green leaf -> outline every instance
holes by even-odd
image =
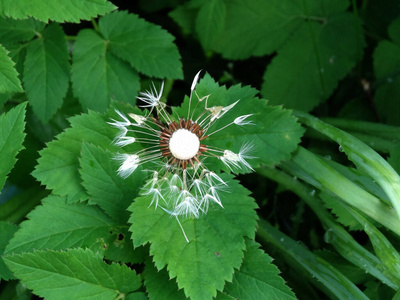
[[[7,264],[17,277],[29,288],[36,294],[47,299],[105,299],[114,299],[137,290],[141,285],[141,279],[135,272],[124,265],[113,264],[109,265],[105,263],[100,255],[88,249],[70,249],[66,252],[46,251],[36,251],[32,253],[25,253],[21,255],[12,255],[5,258]]]
[[[8,55],[8,51],[4,47],[0,45],[0,94],[16,92],[23,92],[23,90],[19,79],[18,78],[18,73],[14,67],[15,65]]]
[[[95,251],[104,251],[104,245],[110,235],[110,231],[112,227],[112,220],[96,206],[89,206],[83,203],[67,204],[65,198],[56,196],[49,196],[42,200],[42,205],[37,207],[27,216],[28,220],[21,223],[21,227],[7,247],[5,253],[9,254],[14,253],[29,252],[40,249],[61,250],[73,247],[89,247]]]
[[[135,97],[140,87],[139,76],[135,70],[108,51],[111,42],[106,40],[93,30],[89,29],[79,31],[74,47],[72,70],[72,79],[74,95],[79,98],[80,102],[85,109],[90,109],[102,112],[106,111],[110,104],[112,99],[133,104],[135,104]]]
[[[127,222],[129,217],[128,207],[138,195],[140,189],[145,181],[141,170],[137,170],[132,175],[123,180],[117,173],[118,166],[112,155],[109,151],[97,147],[90,144],[84,143],[82,149],[82,157],[80,161],[81,168],[80,173],[83,181],[82,185],[86,188],[90,196],[89,204],[97,204],[109,215],[116,221],[122,224]]]
[[[165,78],[173,78],[179,79],[183,78],[182,65],[177,47],[173,42],[175,38],[166,31],[158,26],[141,19],[136,14],[129,14],[124,11],[117,11],[101,18],[99,22],[99,28],[104,37],[109,43],[109,50],[120,58],[129,62],[133,68],[149,76]]]
[[[2,278],[4,280],[14,279],[14,277],[10,271],[4,263],[2,256],[4,252],[4,250],[9,241],[17,230],[18,230],[18,226],[16,225],[1,221],[0,222],[0,282]]]
[[[197,16],[196,23],[196,30],[198,34],[200,41],[204,49],[209,49],[214,42],[214,41],[224,28],[224,25],[226,21],[226,5],[224,1],[214,0],[209,0],[204,2],[199,11]]]
[[[341,79],[353,68],[356,62],[360,59],[364,42],[360,34],[361,30],[355,20],[353,15],[349,13],[343,13],[335,15],[328,19],[326,24],[310,23],[304,23],[284,46],[279,50],[277,55],[269,65],[263,77],[264,81],[261,92],[264,97],[270,100],[272,104],[283,104],[288,107],[308,111],[329,97]]]
[[[29,0],[20,0],[17,5],[13,0],[1,0],[0,6],[4,15],[17,19],[25,19],[29,17],[33,17],[46,23],[50,20],[58,22],[73,22],[78,23],[82,20],[89,20],[99,15],[103,15],[117,8],[110,1],[102,0],[56,0],[52,1],[40,0],[34,2],[34,3]]]
[[[400,96],[400,74],[399,76],[400,68],[400,18],[398,18],[389,26],[389,34],[394,42],[392,42],[385,40],[381,41],[376,48],[373,55],[375,76],[376,76],[378,87],[375,92],[374,99],[378,112],[386,122],[391,124],[400,125],[399,117],[400,113],[400,104],[397,100]]]
[[[39,32],[44,29],[45,24],[34,19],[21,20],[17,20],[9,18],[0,18],[0,39],[2,43],[9,44],[28,41],[34,37],[36,33],[35,31]]]
[[[197,219],[192,218],[180,220],[183,229],[187,236],[189,242],[186,241],[178,221],[159,208],[149,207],[153,196],[143,196],[136,199],[129,209],[133,213],[130,219],[133,244],[138,246],[151,242],[150,254],[154,256],[155,265],[160,271],[166,264],[170,278],[177,277],[178,287],[184,289],[186,296],[192,299],[210,299],[216,296],[217,290],[223,290],[224,282],[232,280],[234,268],[238,268],[241,264],[245,247],[244,235],[253,239],[257,215],[254,210],[257,206],[252,198],[248,197],[249,192],[229,175],[221,173],[221,177],[227,184],[226,192],[219,192],[223,208],[216,205],[211,205],[207,214],[202,215]]]
[[[301,24],[302,20],[298,16],[301,11],[301,2],[297,1],[283,2],[278,0],[268,1],[259,0],[255,1],[245,2],[238,0],[226,2],[226,14],[224,28],[220,33],[214,37],[215,43],[213,49],[222,54],[225,58],[232,59],[244,59],[253,56],[260,56],[272,53],[283,45],[294,30]],[[197,32],[199,36],[203,35],[201,27],[197,26]],[[200,10],[198,18],[204,22],[206,19],[200,14]]]
[[[166,269],[159,270],[155,267],[153,262],[149,259],[145,263],[144,279],[144,283],[148,294],[150,299],[166,299],[183,300],[187,299],[184,294],[183,290],[178,290],[178,286],[175,281],[169,279],[168,273]]]
[[[216,147],[218,149],[228,149],[236,153],[239,151],[243,144],[248,144],[252,145],[252,150],[249,154],[254,159],[249,159],[250,164],[254,167],[259,166],[260,164],[273,165],[290,158],[290,154],[296,149],[304,130],[293,116],[289,110],[285,110],[278,106],[269,106],[265,100],[253,98],[257,91],[247,86],[243,87],[236,85],[228,89],[224,86],[220,87],[207,73],[196,87],[196,93],[200,98],[209,95],[208,100],[208,107],[217,106],[227,106],[241,99],[236,105],[210,128],[209,137],[204,140],[204,144]],[[235,118],[246,114],[252,114],[248,119],[253,125],[238,126],[233,124],[222,130],[216,133],[211,135],[212,131],[217,130],[232,122]],[[187,111],[188,101],[186,101],[181,108],[176,110],[182,116],[187,116]],[[196,108],[195,115],[201,113],[204,108],[203,103]],[[192,107],[197,106],[194,100]]]
[[[61,106],[68,89],[69,83],[69,57],[65,35],[60,25],[53,24],[46,28],[40,37],[29,44],[27,48],[27,52],[24,67],[24,75],[23,80],[29,102],[32,106],[33,110],[42,122],[47,122]]]
[[[277,267],[272,264],[272,258],[261,250],[259,248],[259,244],[251,240],[246,240],[246,250],[243,263],[239,270],[235,272],[232,283],[228,283],[224,290],[228,294],[236,299],[261,299],[265,298],[270,299],[296,299],[296,297],[289,287],[285,285],[283,278],[279,276],[279,271]]]
[[[41,156],[38,160],[38,164],[32,174],[34,177],[49,189],[52,189],[55,195],[68,196],[68,201],[73,202],[87,199],[88,196],[81,184],[81,181],[78,169],[79,167],[79,158],[81,151],[82,141],[96,144],[106,148],[112,148],[112,141],[114,136],[114,132],[110,125],[107,124],[106,118],[98,113],[90,111],[89,113],[70,118],[71,128],[69,128],[57,136],[57,140],[51,142],[46,146],[48,147],[39,152]]]
[[[201,5],[203,1],[194,0],[188,1],[177,7],[169,13],[169,16],[180,26],[183,33],[187,35],[195,33],[195,20],[196,20],[200,5]]]
[[[19,105],[12,109],[8,112],[0,116],[0,192],[7,178],[7,175],[11,170],[17,161],[16,156],[20,150],[24,148],[22,144],[26,135],[24,134],[25,122],[24,120],[26,111],[26,102]]]

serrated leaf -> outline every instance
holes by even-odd
[[[113,226],[112,220],[96,206],[89,206],[83,203],[67,204],[65,197],[49,196],[42,200],[42,205],[37,207],[27,216],[28,220],[21,223],[21,227],[7,247],[5,252],[6,254],[26,252],[41,249],[61,250],[73,247],[89,247],[95,251],[104,251],[103,247],[110,234],[109,232]]]
[[[8,55],[8,51],[0,44],[0,94],[16,92],[22,92],[23,90],[19,79],[18,78],[18,74],[14,66],[15,66],[14,62],[10,58]]]
[[[285,283],[282,277],[280,277],[278,268],[272,264],[272,258],[260,249],[259,248],[259,244],[251,240],[246,240],[246,250],[243,263],[239,270],[235,272],[232,283],[228,283],[224,290],[228,294],[236,299],[260,299],[264,298],[269,299],[296,299],[295,295]]]
[[[100,255],[95,253],[88,249],[71,249],[65,252],[47,251],[36,251],[32,253],[25,253],[21,255],[10,255],[5,258],[7,264],[17,277],[29,288],[36,294],[47,299],[87,299],[91,298],[108,300],[113,299],[132,292],[140,288],[141,284],[141,279],[135,272],[124,265],[113,264],[109,265],[105,263]]]
[[[27,41],[31,39],[36,35],[35,31],[40,32],[44,28],[45,24],[33,19],[21,20],[17,20],[9,18],[0,18],[0,39],[2,43],[9,44],[20,42]]]
[[[174,37],[162,28],[156,25],[139,18],[137,15],[121,11],[117,11],[101,18],[99,22],[99,27],[105,39],[109,41],[109,48],[111,52],[120,58],[129,62],[133,68],[149,76],[165,78],[172,78],[181,79],[183,75],[179,52],[174,42]]]
[[[224,28],[225,21],[226,17],[226,5],[224,1],[214,0],[209,0],[204,2],[199,11],[197,16],[196,23],[196,30],[203,48],[207,49],[210,48],[214,41]]]
[[[17,161],[16,156],[20,150],[24,148],[22,144],[26,135],[24,132],[25,124],[24,120],[26,111],[26,102],[19,105],[12,109],[8,112],[0,116],[0,192],[3,187],[7,177],[7,175],[11,170]]]
[[[13,0],[1,0],[0,5],[2,8],[2,12],[7,16],[16,19],[25,19],[29,17],[33,17],[46,23],[50,20],[58,22],[73,22],[78,23],[82,20],[89,20],[98,16],[99,15],[103,15],[117,8],[111,2],[104,0],[52,0],[54,1],[38,0],[34,2],[27,0],[19,0],[17,5]]]
[[[98,113],[92,111],[87,114],[73,117],[69,119],[71,127],[64,132],[58,135],[57,139],[47,144],[48,147],[39,152],[41,156],[38,160],[38,164],[32,174],[35,178],[48,188],[53,190],[53,194],[63,196],[68,196],[68,201],[72,202],[87,199],[88,196],[81,184],[80,174],[78,170],[82,141],[89,142],[102,146],[104,148],[112,148],[112,142],[114,135],[113,129],[107,123],[107,119]]]
[[[208,146],[212,146],[218,149],[227,149],[237,153],[244,143],[252,145],[252,149],[248,155],[254,158],[248,160],[254,168],[262,163],[268,165],[274,165],[282,161],[290,158],[290,153],[296,149],[304,130],[297,121],[298,120],[291,115],[291,111],[282,109],[282,107],[268,105],[266,100],[253,98],[257,91],[247,86],[243,87],[236,85],[228,89],[224,86],[220,87],[207,73],[196,87],[196,92],[199,97],[203,97],[209,95],[208,100],[208,107],[217,106],[227,106],[239,100],[240,100],[235,106],[212,126],[208,132],[209,137],[202,142]],[[211,132],[216,131],[234,121],[237,117],[242,116],[247,114],[251,115],[248,119],[252,124],[243,126],[231,125],[214,134]],[[182,107],[176,110],[182,117],[187,115],[188,103],[187,99]],[[198,105],[194,115],[200,114],[204,108],[202,105]],[[192,107],[196,107],[196,102],[193,102]]]
[[[2,256],[7,245],[9,241],[17,230],[18,230],[18,226],[16,225],[1,221],[0,222],[0,282],[2,278],[4,280],[14,279],[14,277],[10,271],[4,263]]]
[[[232,279],[234,268],[238,268],[241,264],[245,247],[244,236],[253,237],[257,218],[254,210],[257,206],[253,200],[248,196],[249,192],[229,175],[223,173],[221,177],[227,184],[227,191],[219,193],[224,208],[214,205],[210,207],[208,213],[203,215],[198,219],[191,218],[180,221],[189,241],[185,240],[180,226],[176,219],[160,209],[148,208],[153,196],[143,196],[136,199],[129,209],[133,213],[130,219],[133,244],[137,246],[151,242],[150,254],[154,256],[154,261],[157,269],[162,269],[166,264],[170,278],[177,277],[178,287],[184,289],[186,296],[192,299],[209,299],[216,296],[217,290],[223,290],[224,282]]]
[[[28,45],[24,68],[23,82],[25,87],[29,102],[32,106],[33,110],[42,122],[47,122],[61,106],[68,89],[69,83],[69,57],[65,35],[60,25],[54,23],[45,29],[39,38],[33,41]]]
[[[184,294],[183,290],[178,290],[178,286],[174,280],[170,280],[166,269],[159,270],[155,267],[153,262],[149,259],[145,263],[144,279],[144,283],[146,287],[146,291],[148,294],[150,299],[166,299],[183,300],[187,299]]]
[[[102,112],[106,111],[110,104],[112,99],[133,104],[135,103],[135,97],[140,87],[139,77],[136,71],[108,51],[110,47],[109,42],[96,33],[94,30],[86,29],[79,32],[74,46],[72,70],[72,79],[74,95],[79,98],[80,102],[85,109],[90,109]]]
[[[304,23],[281,49],[268,67],[263,77],[264,81],[261,92],[264,97],[270,100],[271,104],[283,104],[288,107],[308,111],[329,97],[341,79],[346,75],[360,58],[364,42],[363,37],[359,35],[361,31],[352,14],[348,13],[334,14],[328,19],[326,24],[310,23]]]
[[[90,144],[84,143],[82,149],[82,157],[80,161],[81,168],[80,173],[83,181],[83,185],[86,189],[91,197],[89,201],[90,204],[97,204],[109,215],[116,221],[123,223],[127,222],[129,216],[128,207],[138,195],[140,189],[144,182],[144,178],[139,169],[126,179],[122,179],[117,173],[118,167],[112,153]]]
[[[385,40],[381,41],[376,48],[373,55],[375,76],[376,76],[378,86],[374,96],[374,101],[381,117],[390,124],[399,125],[400,106],[397,100],[400,96],[400,78],[399,74],[400,68],[400,18],[398,18],[389,27],[389,33],[394,42],[392,42]]]

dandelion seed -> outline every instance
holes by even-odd
[[[144,147],[132,154],[119,154],[114,158],[120,162],[120,166],[117,172],[123,178],[130,176],[138,167],[143,165],[147,175],[150,171],[150,178],[142,189],[141,194],[151,196],[150,206],[161,209],[176,218],[187,241],[188,240],[178,217],[197,218],[208,212],[210,205],[216,204],[223,209],[220,193],[227,191],[227,184],[219,175],[207,168],[212,159],[219,159],[233,172],[254,170],[247,160],[253,158],[248,155],[252,148],[251,144],[244,144],[237,154],[228,149],[220,149],[207,145],[207,138],[212,135],[232,125],[243,126],[253,124],[249,119],[253,114],[241,115],[221,128],[211,131],[218,122],[222,118],[238,104],[239,100],[227,106],[208,106],[209,95],[198,96],[195,89],[199,80],[199,71],[192,81],[187,116],[175,118],[166,111],[166,104],[160,101],[163,92],[164,84],[157,90],[154,84],[149,90],[140,93],[138,97],[143,103],[144,115],[130,113],[126,116],[119,111],[115,111],[120,120],[113,119],[109,124],[118,129],[119,133],[113,142],[116,146],[123,147],[133,144]],[[192,96],[197,97],[197,102],[192,106]],[[198,110],[200,105],[204,105],[204,109],[200,114]],[[197,110],[196,118],[193,117]]]

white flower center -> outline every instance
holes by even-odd
[[[186,129],[177,129],[172,135],[169,141],[169,149],[171,153],[175,158],[183,160],[187,160],[192,158],[198,153],[200,145],[200,141],[196,134],[193,133]]]

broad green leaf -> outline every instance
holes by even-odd
[[[399,73],[400,69],[400,18],[398,18],[389,26],[389,35],[393,41],[393,42],[385,40],[381,41],[376,48],[373,55],[375,76],[376,76],[378,87],[373,98],[379,113],[385,121],[391,124],[399,125],[400,106],[397,100],[400,96],[400,77]]]
[[[234,107],[221,118],[215,122],[208,132],[209,136],[203,142],[204,144],[216,147],[220,149],[227,149],[237,153],[244,144],[250,144],[253,148],[248,155],[254,158],[248,160],[254,168],[262,163],[268,165],[274,165],[282,161],[290,158],[290,153],[295,150],[304,131],[289,110],[285,110],[278,106],[269,106],[265,100],[253,98],[257,91],[247,86],[243,87],[236,85],[228,89],[224,86],[220,87],[207,73],[196,87],[196,93],[200,98],[209,95],[207,103],[208,107],[217,106],[227,106],[239,100],[240,100]],[[247,119],[253,124],[242,126],[233,124],[214,134],[211,133],[234,121],[237,117],[249,114],[252,115]],[[188,103],[187,99],[182,107],[176,110],[182,116],[187,116]],[[198,105],[194,115],[201,114],[204,108],[204,104]],[[193,101],[192,107],[196,107],[196,102]]]
[[[388,161],[391,165],[396,171],[396,172],[400,174],[400,144],[396,144],[398,145],[393,146],[390,153],[390,158],[389,156]]]
[[[145,264],[144,279],[144,283],[145,287],[150,299],[165,299],[184,300],[188,298],[186,298],[183,290],[178,290],[178,286],[175,280],[170,280],[169,277],[168,272],[165,268],[161,270],[157,270],[152,261],[148,259]]]
[[[223,208],[217,205],[211,205],[207,213],[202,215],[197,219],[193,218],[181,219],[180,222],[189,242],[186,241],[177,219],[172,217],[160,208],[149,207],[153,196],[144,196],[138,197],[129,209],[133,213],[130,219],[133,244],[137,246],[150,243],[150,254],[154,256],[155,265],[159,270],[167,266],[170,278],[176,278],[179,288],[184,288],[185,295],[193,299],[210,299],[216,296],[218,290],[222,291],[225,281],[232,280],[234,268],[238,268],[241,264],[245,247],[244,236],[253,238],[257,216],[254,210],[257,206],[252,198],[248,197],[249,192],[228,174],[221,174],[221,178],[228,184],[225,192],[219,192]]]
[[[7,175],[11,170],[17,161],[16,156],[20,150],[24,149],[23,144],[22,146],[25,136],[24,130],[25,124],[26,103],[22,103],[1,116],[0,114],[0,192],[7,178]]]
[[[14,67],[15,65],[8,55],[8,51],[0,44],[0,94],[16,92],[22,92],[23,90],[19,79],[18,78],[18,73]]]
[[[303,275],[310,280],[315,282],[318,286],[322,284],[330,293],[339,299],[368,299],[358,287],[333,266],[317,255],[313,253],[302,245],[285,235],[265,221],[261,221],[260,226],[257,233],[264,243],[271,244],[284,258],[290,265],[290,268],[296,269]]]
[[[104,245],[108,242],[107,238],[111,236],[110,232],[113,222],[109,217],[96,206],[90,206],[83,203],[67,204],[65,197],[49,196],[42,200],[42,205],[37,207],[26,217],[29,219],[21,223],[21,227],[10,242],[5,251],[8,254],[14,253],[29,252],[40,249],[61,250],[74,247],[89,247],[95,251],[104,251]]]
[[[224,1],[216,0],[209,0],[204,2],[199,11],[196,21],[196,30],[198,34],[200,41],[204,49],[209,49],[223,29],[226,21],[226,5]]]
[[[156,25],[141,19],[136,14],[129,14],[126,12],[119,11],[107,15],[101,18],[99,22],[100,31],[109,44],[108,46],[111,52],[120,58],[129,62],[133,68],[149,76],[165,78],[172,78],[181,79],[183,76],[182,65],[177,47],[173,42],[175,38],[162,28]]]
[[[310,23],[305,23],[295,32],[290,40],[278,51],[278,55],[274,58],[264,74],[264,81],[261,92],[264,97],[270,100],[272,104],[283,104],[288,107],[309,111],[321,102],[327,99],[336,87],[339,80],[344,77],[361,57],[363,41],[360,35],[361,30],[355,20],[353,15],[349,13],[343,13],[335,15],[328,19],[326,24]]]
[[[29,288],[36,294],[47,299],[102,299],[106,300],[120,298],[141,288],[141,279],[136,273],[125,265],[112,264],[110,265],[104,262],[100,254],[95,253],[88,249],[70,249],[64,252],[48,251],[36,251],[32,253],[25,253],[21,255],[10,255],[5,258],[7,264],[17,277]]]
[[[104,148],[112,148],[112,141],[114,137],[114,132],[110,125],[106,123],[108,120],[98,113],[90,111],[89,113],[70,118],[71,128],[69,128],[57,136],[57,140],[48,143],[46,148],[39,152],[41,156],[38,160],[38,164],[32,174],[35,178],[48,188],[53,190],[53,194],[63,196],[68,196],[68,201],[73,202],[87,199],[88,196],[81,184],[81,180],[78,169],[79,167],[79,158],[81,151],[82,141],[89,142],[100,145]]]
[[[29,41],[31,39],[39,32],[44,28],[45,24],[38,21],[32,18],[25,20],[17,20],[9,18],[0,18],[0,41],[8,45],[13,43]]]
[[[103,15],[117,8],[111,2],[104,0],[52,0],[54,1],[38,0],[34,2],[27,0],[19,0],[17,4],[14,0],[1,0],[0,5],[3,14],[14,19],[25,19],[29,17],[32,17],[46,23],[50,20],[58,22],[73,22],[78,23],[82,20],[89,20],[99,15]]]
[[[28,97],[29,102],[32,106],[33,110],[42,122],[47,122],[61,106],[68,89],[69,81],[69,57],[65,35],[60,25],[56,24],[52,24],[43,31],[39,38],[33,41],[28,45],[24,69],[23,83]]]
[[[244,257],[243,263],[239,270],[235,271],[234,277],[232,283],[228,283],[223,291],[236,299],[260,299],[264,298],[269,299],[296,299],[296,297],[289,287],[285,285],[284,278],[280,277],[278,268],[272,263],[272,259],[269,255],[265,253],[259,248],[259,244],[251,240],[246,240],[246,251]]]
[[[0,222],[0,282],[2,279],[5,280],[14,279],[14,277],[10,271],[4,263],[2,256],[7,245],[9,241],[17,230],[18,230],[18,226],[16,225],[1,221]]]
[[[123,179],[117,174],[118,164],[115,160],[110,152],[99,147],[94,146],[90,144],[84,143],[82,149],[82,157],[80,161],[81,168],[80,173],[83,181],[82,184],[90,195],[89,204],[97,204],[109,215],[116,221],[120,223],[127,223],[129,216],[128,207],[138,195],[139,190],[142,186],[144,182],[144,178],[141,170],[137,170],[132,175],[125,179]]]
[[[135,97],[140,87],[139,77],[136,71],[124,62],[109,52],[110,46],[110,41],[104,39],[97,33],[93,30],[88,29],[79,31],[74,47],[72,70],[72,79],[74,95],[79,98],[80,102],[85,109],[90,109],[102,112],[106,111],[110,104],[112,99],[133,104],[135,103]]]
[[[187,35],[194,34],[195,30],[195,21],[197,17],[198,12],[201,5],[202,1],[196,0],[185,2],[181,5],[177,7],[169,13],[169,16],[180,26],[183,33]]]
[[[220,33],[214,37],[215,43],[213,49],[222,54],[225,58],[232,59],[244,59],[253,56],[260,56],[273,53],[284,44],[290,35],[304,21],[299,14],[302,10],[300,1],[289,1],[283,2],[278,0],[266,1],[260,0],[245,2],[238,0],[233,1],[226,1],[226,14],[224,28]],[[197,25],[197,34],[202,35],[199,31],[204,30]],[[199,12],[198,18],[202,17]]]

